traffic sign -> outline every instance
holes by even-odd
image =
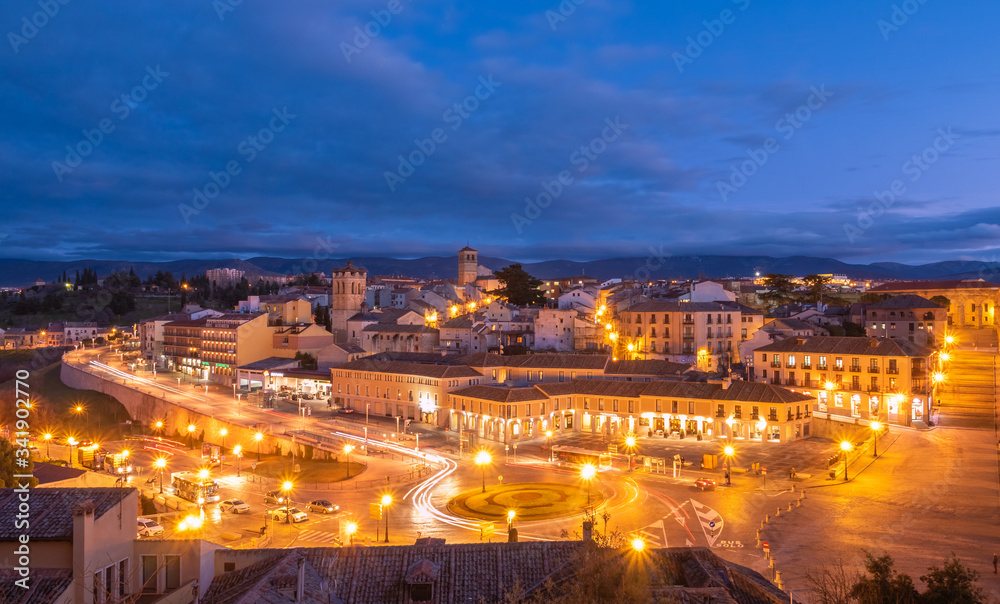
[[[765,551],[768,551],[769,549],[769,542],[765,541],[763,543],[762,541],[762,546]]]
[[[369,515],[371,519],[382,520],[382,505],[379,503],[369,503]]]
[[[481,539],[487,539],[491,538],[494,534],[495,530],[495,523],[491,522],[480,522],[481,532]]]
[[[252,469],[255,469],[257,464],[258,463],[254,462],[250,465],[252,465]]]
[[[717,524],[713,521],[709,523],[709,527],[712,528],[714,528],[716,525]]]

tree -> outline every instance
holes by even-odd
[[[866,337],[866,331],[863,325],[848,321],[843,322],[844,335],[848,337]]]
[[[6,438],[0,438],[0,488],[13,488],[19,486],[13,474],[31,474],[33,465],[30,459],[30,454],[27,458],[23,455],[29,450],[16,447]],[[28,483],[33,487],[37,484],[37,479],[20,480]]]
[[[814,604],[849,604],[852,587],[862,578],[856,571],[850,570],[841,558],[834,565],[808,570],[805,576],[806,580],[811,586],[814,596],[813,600]]]
[[[824,287],[831,279],[830,277],[816,274],[811,274],[804,277],[803,280],[806,284],[808,288],[803,300],[816,304],[822,300]]]
[[[950,299],[944,296],[940,295],[936,295],[929,300],[941,305],[946,308],[950,308],[951,303]]]
[[[524,306],[536,304],[544,304],[545,300],[544,294],[540,289],[542,281],[532,276],[523,269],[521,264],[515,263],[498,271],[494,271],[494,275],[500,283],[499,288],[488,293],[506,299],[511,305]]]
[[[302,369],[315,370],[318,368],[318,363],[316,357],[309,353],[302,352],[300,351],[295,353],[294,359],[299,361]]]
[[[794,300],[793,291],[793,286],[791,282],[792,275],[787,275],[771,273],[764,276],[764,286],[768,290],[758,296],[771,308],[784,304]]]
[[[927,574],[919,578],[927,585],[927,589],[921,594],[921,604],[982,604],[987,601],[983,589],[975,584],[979,578],[979,573],[972,569],[964,568],[953,551],[951,558],[947,559],[942,568],[930,567]]]
[[[858,604],[918,604],[919,595],[910,576],[895,571],[893,558],[888,554],[877,557],[869,552],[865,552],[866,559],[865,568],[868,574],[862,576],[860,580],[851,588],[850,595]]]

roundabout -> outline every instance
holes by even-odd
[[[549,483],[513,483],[487,489],[485,493],[480,489],[473,489],[462,493],[448,501],[448,510],[457,516],[464,518],[491,521],[506,520],[508,511],[513,509],[519,521],[543,520],[571,516],[582,513],[589,507],[595,508],[604,503],[605,499],[600,489],[590,487],[588,504],[588,487],[569,484]]]

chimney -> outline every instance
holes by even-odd
[[[90,542],[94,537],[95,506],[91,499],[87,499],[72,508],[73,521],[72,540],[73,581],[74,585],[74,602],[79,602],[85,604],[93,604],[93,586],[94,576],[87,557],[90,552]]]
[[[731,378],[729,377],[725,377],[721,379],[721,386],[722,390],[726,390],[730,387],[731,383]]]
[[[304,558],[300,556],[297,562],[297,569],[296,602],[302,602],[304,597],[305,569],[305,562]]]

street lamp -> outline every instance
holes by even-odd
[[[848,481],[848,454],[853,448],[851,443],[847,441],[841,441],[841,450],[843,451],[844,459],[844,469],[845,473],[844,482]]]
[[[640,537],[636,537],[632,539],[631,544],[632,549],[636,552],[642,552],[645,548],[645,544],[644,540]]]
[[[344,447],[344,452],[347,457],[347,478],[350,478],[350,454],[354,448],[351,444],[346,444]]]
[[[166,465],[166,458],[160,457],[155,460],[154,465],[158,470],[159,474],[159,491],[162,495],[163,491],[162,474],[164,469]]]
[[[189,424],[187,427],[187,430],[189,438],[189,447],[193,449],[193,434],[197,427],[193,424]]]
[[[237,477],[241,476],[240,475],[240,462],[242,455],[242,446],[238,444],[233,447],[233,453],[237,459]]]
[[[50,460],[49,447],[49,443],[52,438],[52,434],[50,433],[45,433],[43,436],[43,440],[45,441],[46,445],[46,458]]]
[[[882,424],[877,421],[873,421],[870,425],[873,432],[874,457],[878,458],[877,447],[877,440],[880,432],[882,428]]]
[[[290,493],[293,487],[293,483],[290,481],[284,481],[282,484],[281,489],[284,494],[284,498],[286,517],[286,524],[290,524],[291,504]]]
[[[551,441],[553,434],[552,430],[547,430],[545,433],[546,436],[548,441],[549,455],[549,462],[553,461],[552,460],[552,446]]]
[[[225,447],[225,439],[229,431],[225,428],[221,428],[223,429],[220,429],[220,435],[222,438],[222,447],[224,453]]]
[[[512,524],[516,514],[515,510],[508,510],[507,514],[508,534],[512,531]]]
[[[160,436],[162,436],[163,422],[164,421],[158,421],[155,423],[155,427]]]
[[[726,445],[724,449],[724,455],[726,459],[726,482],[727,486],[731,484],[731,459],[735,452],[733,445]]]
[[[581,477],[585,482],[587,486],[587,504],[589,508],[591,503],[590,490],[590,482],[596,475],[597,468],[593,464],[587,463],[582,466],[581,471]]]
[[[85,412],[85,407],[81,405],[76,405],[74,409],[75,413],[79,416]],[[89,413],[85,415],[85,429],[89,434]]]
[[[381,499],[381,504],[385,521],[385,543],[388,543],[388,508],[392,503],[392,497],[388,494],[384,494]]]
[[[349,538],[349,544],[353,546],[353,539],[358,529],[358,525],[354,522],[348,522],[345,527],[345,531]]]
[[[70,437],[66,440],[70,447],[70,467],[74,467],[73,456],[73,448],[77,443],[74,437]]]
[[[253,437],[257,444],[257,458],[259,463],[261,457],[260,448],[260,444],[263,438],[263,434],[260,432],[256,432]]]
[[[630,435],[625,438],[625,445],[629,453],[629,471],[631,472],[633,468],[634,452],[637,443],[635,435]]]
[[[481,467],[482,471],[482,492],[486,493],[485,482],[485,473],[486,467],[491,463],[492,459],[490,453],[484,450],[480,450],[475,457],[475,464]]]

